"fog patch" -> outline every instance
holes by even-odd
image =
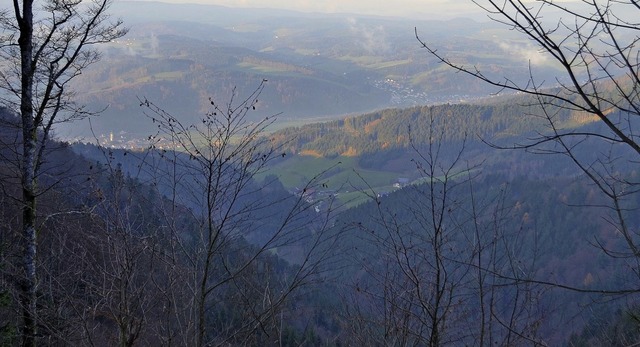
[[[376,26],[363,24],[359,23],[357,19],[350,16],[347,20],[349,26],[349,30],[356,38],[356,40],[360,46],[369,53],[374,54],[379,54],[386,53],[391,49],[387,39],[387,34],[385,28],[381,25]]]
[[[521,58],[525,60],[534,66],[541,66],[547,64],[550,58],[534,46],[529,44],[519,44],[504,42],[504,41],[499,43],[499,47],[506,52],[510,54]]]
[[[156,55],[158,54],[159,45],[159,41],[156,35],[152,32],[150,35],[150,42],[151,54],[155,56]]]

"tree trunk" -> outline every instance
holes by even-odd
[[[23,0],[22,15],[20,12],[18,0],[14,0],[14,7],[16,16],[20,29],[19,45],[21,56],[21,96],[20,105],[22,125],[23,145],[23,160],[21,170],[21,182],[23,190],[23,219],[22,224],[23,260],[23,276],[20,286],[20,299],[23,313],[22,346],[36,346],[35,340],[37,329],[36,293],[37,286],[36,267],[37,242],[36,226],[36,195],[37,183],[35,174],[37,141],[37,131],[34,118],[33,99],[34,68],[33,63],[33,14],[32,10],[33,0]]]

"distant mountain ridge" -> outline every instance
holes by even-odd
[[[509,75],[526,81],[526,44],[493,23],[481,23],[466,19],[443,21],[411,21],[388,18],[339,14],[303,14],[279,10],[235,9],[215,6],[170,4],[150,2],[116,2],[113,6],[113,17],[122,17],[132,30],[125,38],[101,47],[103,59],[84,71],[74,85],[78,101],[94,111],[105,111],[91,123],[94,133],[102,134],[126,132],[128,137],[144,137],[154,130],[137,106],[140,98],[147,98],[185,121],[194,120],[207,111],[210,97],[218,103],[226,103],[235,87],[236,99],[247,95],[264,79],[269,80],[255,115],[256,119],[279,113],[282,121],[299,123],[311,118],[334,117],[380,109],[466,100],[487,96],[491,91],[479,81],[457,74],[438,63],[421,48],[413,33],[416,27],[421,38],[450,51],[455,61],[484,67],[498,75]],[[63,138],[92,137],[88,123],[75,123],[58,129]],[[542,65],[538,67],[552,77],[555,67]]]

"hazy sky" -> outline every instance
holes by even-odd
[[[320,12],[333,13],[340,12],[375,15],[392,16],[407,16],[416,17],[427,16],[432,18],[441,16],[450,17],[477,13],[477,6],[470,0],[159,0],[164,2],[210,4],[237,7],[277,8],[308,12]]]

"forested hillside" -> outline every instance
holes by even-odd
[[[598,313],[612,317],[616,311],[623,317],[612,303],[601,302],[598,295],[562,290],[550,283],[577,288],[615,291],[634,282],[625,269],[604,254],[596,244],[605,244],[612,249],[624,249],[624,241],[611,230],[598,209],[592,206],[602,203],[596,191],[584,180],[561,178],[536,179],[523,177],[510,178],[490,174],[483,178],[457,186],[460,182],[448,182],[451,187],[443,195],[444,184],[411,186],[344,212],[336,219],[336,227],[351,230],[345,241],[349,250],[346,256],[351,265],[342,278],[351,288],[354,305],[351,312],[370,341],[391,341],[404,338],[426,324],[418,320],[425,315],[437,314],[447,321],[440,329],[446,344],[461,340],[471,343],[479,339],[483,331],[492,331],[499,345],[526,343],[500,329],[503,322],[512,322],[509,328],[526,335],[541,344],[560,345],[574,333],[579,333],[587,321],[599,321],[588,334],[604,334],[605,327]],[[443,218],[440,234],[431,217],[434,201],[437,218]],[[378,311],[385,302],[392,307],[386,313],[391,316],[383,319]],[[377,335],[379,326],[391,330],[396,335],[388,336]],[[480,316],[490,312],[494,320],[480,321]],[[478,266],[491,268],[490,273],[480,274]],[[636,330],[618,326],[624,333],[635,334]],[[607,338],[616,339],[615,333],[609,331]],[[423,297],[411,292],[424,291]],[[403,315],[416,305],[408,316]]]
[[[386,321],[378,310],[385,295],[395,296],[399,311],[388,312],[392,317],[403,312],[403,305],[419,305],[425,298],[400,296],[400,291],[431,287],[432,270],[446,271],[443,298],[454,300],[443,306],[451,323],[441,327],[443,341],[475,341],[483,330],[494,331],[494,341],[517,341],[510,331],[530,334],[531,338],[556,344],[568,339],[595,338],[582,327],[600,328],[591,312],[595,307],[613,313],[616,306],[599,304],[586,311],[582,307],[596,297],[557,289],[552,283],[577,288],[615,291],[628,285],[627,274],[596,246],[604,244],[615,249],[623,242],[602,217],[601,204],[602,198],[583,176],[567,173],[568,167],[555,167],[551,155],[514,156],[514,151],[492,148],[478,139],[514,141],[543,130],[543,123],[510,100],[478,105],[447,105],[387,110],[334,122],[317,124],[266,134],[264,140],[294,138],[294,143],[268,141],[254,148],[259,158],[266,149],[287,146],[285,152],[277,152],[263,169],[278,174],[278,168],[314,147],[315,155],[346,159],[352,157],[372,171],[389,169],[388,153],[393,153],[396,172],[413,172],[415,183],[382,195],[374,186],[361,190],[366,196],[356,208],[339,203],[342,192],[331,188],[323,172],[296,196],[286,191],[273,174],[246,181],[228,210],[233,238],[221,244],[216,253],[224,267],[210,273],[220,280],[215,289],[223,300],[208,303],[205,337],[236,344],[260,344],[275,333],[283,344],[333,345],[403,339],[416,332],[399,330],[398,324],[419,327],[420,312]],[[151,148],[144,151],[102,148],[94,145],[76,145],[73,150],[89,159],[75,155],[66,145],[56,144],[47,165],[66,173],[67,180],[40,183],[51,186],[41,213],[51,236],[43,239],[42,269],[47,275],[42,280],[58,283],[41,294],[49,303],[42,310],[70,310],[41,327],[51,339],[101,339],[114,342],[125,337],[137,341],[188,341],[192,327],[179,322],[195,303],[188,284],[201,266],[188,253],[199,252],[196,243],[206,226],[207,207],[187,182],[207,173],[190,164],[196,155]],[[497,322],[472,323],[490,298],[501,298],[495,319],[519,318],[506,330]],[[263,294],[296,284],[291,297],[268,308],[264,316],[254,316],[257,303],[265,304]],[[12,211],[19,206],[5,201],[6,274],[11,272]],[[352,153],[322,152],[319,143],[342,146],[341,141],[351,141]],[[398,270],[419,270],[423,283],[405,282]],[[594,126],[589,122],[566,113],[566,128]],[[490,262],[496,273],[481,275],[474,259]],[[271,239],[283,227],[291,231],[309,229],[310,235],[300,234]],[[6,312],[16,309],[11,288],[6,287]],[[266,325],[259,329],[243,324],[250,316]],[[6,320],[5,340],[12,341],[17,337]],[[4,144],[17,136],[9,127],[4,127]],[[184,301],[168,310],[167,295]],[[11,169],[11,152],[4,153],[4,171]],[[623,169],[626,180],[637,180],[636,171]],[[241,271],[224,280],[235,262]],[[81,269],[68,262],[71,256],[84,263]],[[303,282],[289,282],[287,278],[299,276],[303,268]],[[249,283],[258,292],[236,291]],[[135,295],[132,301],[121,302],[118,295]],[[307,244],[319,234],[319,248]],[[395,333],[381,336],[378,329],[393,329]],[[219,200],[231,202],[228,191]],[[409,256],[410,262],[401,261],[398,255]],[[7,113],[4,125],[14,122]],[[6,188],[6,199],[16,193]],[[433,225],[432,214],[442,220]],[[431,233],[443,227],[440,237]],[[442,249],[442,259],[432,257]],[[70,167],[60,166],[63,157]],[[64,252],[65,258],[49,252]],[[476,274],[484,280],[474,283]],[[78,311],[78,305],[92,309]],[[224,214],[214,220],[224,221]]]
[[[523,96],[515,97],[500,97],[484,103],[462,103],[388,109],[350,117],[343,119],[288,128],[275,133],[274,138],[286,143],[291,152],[295,154],[325,156],[360,156],[379,151],[408,148],[411,143],[419,147],[427,143],[434,126],[450,141],[473,141],[482,140],[497,145],[501,145],[526,140],[527,136],[543,130],[548,122],[539,116],[540,108],[533,99]],[[597,120],[593,117],[581,112],[574,112],[565,109],[556,115],[560,128],[574,128],[587,125]],[[293,142],[286,140],[295,138]]]
[[[317,260],[326,240],[322,231],[322,220],[300,199],[290,195],[274,182],[247,181],[239,201],[226,200],[234,195],[220,195],[216,208],[226,212],[215,216],[216,228],[224,228],[214,249],[204,253],[216,259],[215,267],[202,257],[202,242],[214,242],[202,232],[208,228],[203,215],[211,215],[206,206],[196,205],[196,196],[189,193],[185,182],[177,183],[182,190],[180,196],[171,196],[166,185],[168,177],[159,175],[159,168],[137,157],[137,175],[123,166],[107,148],[93,148],[102,155],[100,161],[89,160],[75,154],[67,144],[52,141],[48,143],[50,151],[40,183],[46,189],[40,209],[39,225],[48,232],[41,234],[38,266],[42,285],[38,293],[42,320],[38,323],[40,334],[50,343],[85,345],[89,340],[98,345],[169,344],[191,345],[198,335],[198,327],[193,323],[197,313],[196,283],[203,277],[202,267],[209,265],[206,298],[215,292],[215,299],[207,301],[203,318],[207,323],[203,338],[222,343],[263,345],[274,333],[292,346],[314,336],[313,331],[327,329],[330,322],[313,325],[311,331],[305,321],[314,319],[316,313],[330,308],[317,307],[317,302],[324,294],[311,297],[309,293],[323,287],[315,284],[326,269]],[[12,157],[12,141],[20,137],[10,125],[17,121],[12,114],[2,111],[2,212],[2,276],[7,284],[2,287],[2,340],[9,345],[17,344],[20,338],[14,317],[20,306],[11,278],[19,271],[18,223],[20,206],[15,200],[19,192],[11,177],[16,164]],[[186,170],[180,173],[199,180],[193,171]],[[285,300],[294,289],[295,297]],[[177,201],[190,202],[190,207]]]
[[[557,344],[570,338],[578,339],[585,324],[595,324],[592,309],[603,310],[614,317],[617,305],[593,304],[588,311],[582,307],[598,297],[581,291],[614,291],[629,286],[628,274],[597,246],[606,244],[608,249],[624,249],[624,240],[607,224],[606,211],[598,207],[606,202],[587,178],[568,165],[560,163],[554,154],[525,154],[513,150],[493,148],[481,139],[495,144],[527,141],[546,130],[543,119],[529,115],[534,108],[513,105],[526,104],[526,98],[510,98],[476,105],[445,105],[403,109],[392,109],[333,122],[314,124],[266,134],[274,148],[285,150],[273,158],[264,177],[265,183],[275,179],[289,167],[295,170],[301,158],[306,158],[306,180],[316,180],[316,184],[296,189],[285,183],[292,192],[299,194],[321,214],[338,212],[330,218],[328,235],[338,235],[330,268],[324,275],[330,286],[314,289],[315,295],[323,299],[327,289],[339,294],[339,301],[324,299],[320,326],[312,326],[318,342],[389,341],[414,332],[406,331],[392,338],[375,335],[378,329],[400,329],[380,320],[381,296],[406,290],[417,284],[409,282],[388,282],[387,276],[398,276],[397,270],[426,266],[452,271],[445,280],[451,284],[452,296],[467,298],[447,306],[454,323],[441,328],[453,337],[468,329],[462,340],[474,341],[483,330],[495,330],[495,340],[504,342],[515,338],[488,321],[479,325],[467,320],[482,312],[471,309],[492,297],[501,298],[499,319],[518,318],[520,323],[507,327],[536,337],[539,342]],[[92,145],[75,145],[75,150],[98,161],[111,160],[121,163],[122,170],[133,173],[140,172],[140,161],[164,152],[155,150],[136,152],[119,149],[104,150]],[[562,117],[565,128],[580,132],[599,130],[591,118],[566,112]],[[386,185],[397,182],[401,174],[412,179],[390,189],[369,183],[367,179],[388,170],[396,173]],[[369,148],[363,153],[324,153],[315,145],[322,143],[336,147],[343,146],[340,141],[350,141],[354,148]],[[474,257],[491,263],[495,272],[491,275],[476,273]],[[429,219],[434,215],[442,219],[442,243],[432,244],[431,233],[439,228]],[[618,166],[625,180],[636,181],[637,174],[632,167]],[[597,144],[586,141],[578,155],[588,157]],[[253,214],[263,225],[278,212]],[[439,266],[433,257],[433,246],[446,252]],[[421,298],[404,298],[397,305],[419,305]],[[421,286],[431,286],[429,270],[424,270]],[[404,324],[413,326],[423,313],[414,313]],[[273,189],[262,187],[259,199],[274,195]],[[405,135],[390,148],[379,143]],[[353,189],[360,189],[357,207],[347,201],[355,196]],[[152,175],[143,171],[137,175],[155,183]],[[347,322],[360,321],[361,327],[352,331]],[[413,260],[398,263],[397,256],[406,254]],[[638,199],[626,202],[630,209],[640,205]],[[557,285],[581,289],[577,292],[558,289]],[[481,285],[474,284],[472,277],[485,276]],[[160,194],[170,194],[170,189],[159,185]],[[341,163],[333,167],[325,156]],[[631,213],[629,223],[640,223]],[[354,169],[350,179],[343,173]],[[289,136],[292,142],[280,141]]]

